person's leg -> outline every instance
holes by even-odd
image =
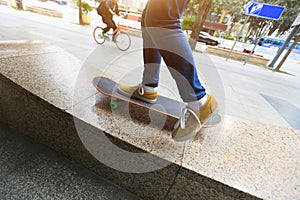
[[[112,23],[110,25],[114,32],[116,31],[117,27],[115,21],[112,19],[110,19],[110,23]]]
[[[205,89],[202,85],[198,77],[197,71],[192,51],[182,30],[170,30],[158,29],[157,31],[153,31],[151,35],[153,40],[157,45],[157,49],[159,49],[160,53],[168,67],[170,72],[175,80],[180,94],[183,101],[187,103],[187,107],[182,110],[182,115],[176,124],[172,133],[172,138],[177,141],[184,141],[189,139],[196,135],[201,128],[201,124],[206,122],[217,108],[218,104],[215,98],[211,95],[207,95]]]
[[[143,44],[143,59],[144,63],[143,80],[142,84],[147,86],[154,87],[158,87],[159,81],[160,70],[161,60],[161,56],[159,50],[155,48],[156,46],[153,42],[151,38],[151,33],[147,28],[143,28],[142,30]]]
[[[141,85],[135,86],[119,85],[118,90],[118,92],[126,96],[133,98],[139,99],[149,103],[155,103],[157,99],[158,93],[157,91],[159,82],[159,75],[161,59],[161,54],[160,56],[159,50],[156,49],[154,44],[153,44],[150,36],[148,31],[144,29],[142,29],[143,41],[143,55],[144,63],[143,80]]]
[[[196,67],[185,58],[181,57],[181,56],[169,51],[164,50],[160,50],[160,52],[173,78],[175,79],[179,93],[184,102],[188,102],[195,101],[202,99],[206,94],[206,92],[205,88],[201,85],[197,72]]]
[[[105,32],[109,31],[110,28],[108,24],[109,22],[107,21],[109,21],[107,17],[103,16],[102,17],[102,22],[107,25],[105,26],[107,27],[103,28],[103,33],[107,33]]]
[[[111,18],[107,17],[103,17],[102,19],[103,23],[105,23],[107,25],[103,30],[104,33],[108,32],[112,27],[115,31],[116,27],[116,26],[114,22]]]
[[[205,88],[202,86],[198,76],[196,67],[193,56],[192,51],[186,38],[184,34],[181,30],[157,29],[156,31],[152,31],[151,38],[155,43],[160,53],[169,69],[171,74],[175,80],[178,87],[179,92],[184,102],[189,102],[199,100],[203,98],[206,94]]]
[[[110,22],[111,24],[110,25],[113,30],[113,35],[112,40],[115,41],[115,37],[117,33],[117,27],[113,19],[112,18]]]

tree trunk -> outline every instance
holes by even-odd
[[[78,0],[79,14],[79,24],[82,25],[83,25],[82,14],[82,4],[81,0]]]
[[[295,39],[293,43],[287,52],[284,56],[283,58],[275,69],[275,71],[279,71],[281,67],[288,57],[289,55],[292,51],[296,45],[300,40],[300,35],[298,35]]]
[[[199,6],[197,14],[195,21],[193,25],[192,32],[189,41],[190,47],[191,45],[192,50],[196,50],[195,49],[199,35],[200,32],[202,28],[206,18],[208,12],[211,6],[213,0],[199,0]]]
[[[235,22],[232,22],[232,23],[229,30],[228,35],[231,35],[234,25],[235,27]]]
[[[246,35],[243,42],[246,43],[248,39],[250,36],[251,35],[253,35],[252,32],[253,32],[253,28],[251,26],[247,31]],[[243,32],[242,35],[240,36],[243,36]]]
[[[268,34],[268,36],[270,36],[276,31],[280,24],[276,21],[272,26],[269,31]]]

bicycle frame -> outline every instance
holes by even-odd
[[[108,36],[113,36],[113,40],[112,41],[116,43],[117,48],[123,51],[127,50],[131,45],[131,41],[130,37],[127,32],[121,31],[119,27],[117,27],[118,28],[114,30],[113,33],[108,33]],[[104,42],[108,39],[104,37],[102,35],[103,28],[99,26],[98,26],[94,28],[93,35],[95,41],[99,44],[104,44]],[[117,25],[119,26],[119,24]],[[109,38],[110,41],[110,37]]]

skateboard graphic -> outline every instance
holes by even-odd
[[[159,95],[155,104],[148,103],[137,99],[130,98],[118,93],[117,89],[119,84],[111,79],[106,77],[95,77],[92,82],[93,86],[101,93],[106,96],[111,98],[109,105],[112,109],[118,109],[118,103],[116,100],[124,101],[146,109],[148,110],[152,110],[159,113],[167,116],[176,120],[180,119],[181,114],[181,110],[187,106],[184,103],[164,96]],[[202,128],[209,128],[221,122],[221,116],[216,113],[209,119],[206,123],[202,124]]]

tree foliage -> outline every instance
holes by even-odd
[[[278,22],[280,24],[279,27],[278,33],[280,34],[284,34],[285,31],[289,30],[289,29],[293,22],[296,18],[300,11],[300,1],[298,0],[270,0],[270,3],[273,4],[278,5],[285,6],[285,10],[282,16]]]
[[[288,30],[295,19],[299,13],[300,4],[300,0],[256,0],[256,2],[261,2],[275,5],[284,6],[285,10],[281,18],[277,21],[264,19],[255,17],[251,17],[249,23],[250,24],[248,34],[246,35],[254,34],[256,37],[266,25],[270,22],[271,24],[268,34],[269,35],[273,34],[278,29],[278,35],[282,35]],[[243,6],[250,2],[252,0],[213,0],[213,4],[211,8],[211,12],[212,11],[220,13],[222,10],[226,10],[232,17],[231,22],[232,20],[231,28],[228,34],[231,34],[231,29],[238,23],[245,19],[244,10]],[[190,10],[197,7],[197,1],[193,0],[191,5]]]
[[[84,2],[81,3],[83,13],[88,13],[88,12],[93,10],[93,7],[88,4],[90,3]]]
[[[265,1],[260,1],[262,2],[271,4],[275,5],[284,6],[285,10],[281,17],[278,21],[272,20],[268,20],[260,18],[255,18],[251,19],[250,27],[251,29],[255,29],[255,27],[260,27],[258,28],[263,29],[270,21],[271,25],[271,26],[267,34],[268,35],[272,35],[277,29],[277,35],[282,35],[287,31],[289,30],[293,22],[296,18],[300,11],[300,1],[298,0],[263,0]]]
[[[199,0],[190,0],[187,6],[186,7],[185,11],[184,16],[190,17],[194,17],[198,14],[197,13],[199,6]]]
[[[194,22],[195,22],[195,18],[193,17],[186,17],[184,18],[183,19],[181,25],[182,25],[182,29],[185,30],[192,30]]]

